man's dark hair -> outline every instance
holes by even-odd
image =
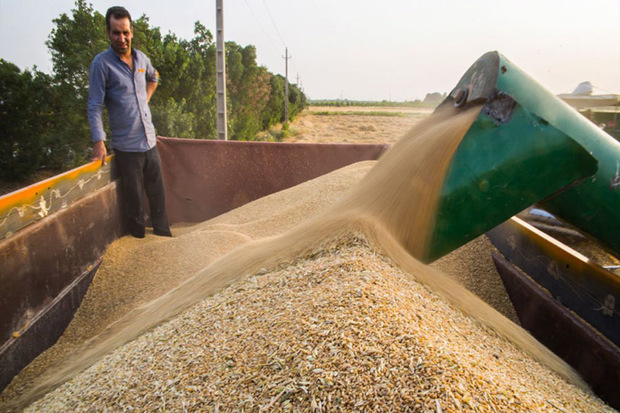
[[[128,18],[131,26],[132,26],[132,21],[130,13],[123,7],[119,6],[115,6],[109,8],[106,13],[106,26],[109,32],[110,28],[111,30],[110,19],[111,16],[118,20],[124,18]]]

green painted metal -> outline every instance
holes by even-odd
[[[497,52],[490,52],[481,57],[465,74],[443,104],[456,104],[463,107],[484,102],[484,108],[461,142],[451,162],[440,195],[434,229],[423,261],[431,262],[473,239],[529,206],[538,202],[540,206],[595,238],[620,255],[620,143],[598,128],[575,110],[549,92]]]
[[[441,191],[433,236],[428,257],[429,261],[439,258],[506,220],[527,207],[580,179],[590,176],[597,171],[597,162],[579,145],[566,135],[536,116],[516,106],[509,123],[497,123],[487,115],[481,113],[461,142],[452,160]]]

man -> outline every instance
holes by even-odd
[[[129,232],[135,237],[142,239],[145,235],[145,227],[143,201],[143,192],[147,194],[154,233],[161,236],[171,236],[165,209],[165,200],[160,158],[156,146],[155,132],[148,103],[157,86],[158,74],[145,54],[131,47],[133,35],[132,21],[129,12],[124,7],[111,7],[106,14],[106,31],[112,47],[95,57],[91,65],[89,84],[88,115],[91,128],[91,137],[94,144],[92,160],[105,162],[107,152],[104,142],[106,136],[103,126],[103,104],[107,107],[111,142],[121,180],[121,188]]]

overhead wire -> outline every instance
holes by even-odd
[[[262,0],[263,3],[268,15],[275,30],[279,37],[282,44],[286,49],[287,47],[286,43],[281,35],[279,30],[271,13],[267,3],[266,0]],[[299,75],[299,71],[296,66],[295,63],[294,59],[292,59],[292,56],[289,56],[290,62],[296,72],[297,76],[296,79]]]
[[[262,32],[264,33],[267,39],[273,48],[274,52],[278,53],[278,48],[274,43],[271,37],[264,28],[260,22],[260,21],[254,11],[250,5],[247,0],[244,0],[247,6]]]
[[[266,0],[263,0],[263,5],[264,3],[265,8],[273,26],[284,47],[287,47],[286,44],[283,39],[273,18],[269,8],[266,2]]]
[[[273,27],[282,45],[287,48],[286,43],[283,38],[274,19],[266,0],[262,0],[262,2]],[[267,38],[269,42],[274,49],[274,51],[277,51],[277,47],[274,43],[271,36],[267,32],[261,23],[256,14],[248,2],[248,0],[244,0],[252,15],[256,21],[259,27],[263,32]],[[296,66],[293,59],[289,55],[290,62],[297,73],[297,76],[299,76],[299,71]]]

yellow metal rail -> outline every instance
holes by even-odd
[[[99,161],[86,164],[74,169],[10,193],[0,197],[0,239],[7,238],[23,228],[55,212],[66,208],[77,200],[113,181],[113,173],[111,164],[112,154],[107,159],[107,165],[103,166]]]

